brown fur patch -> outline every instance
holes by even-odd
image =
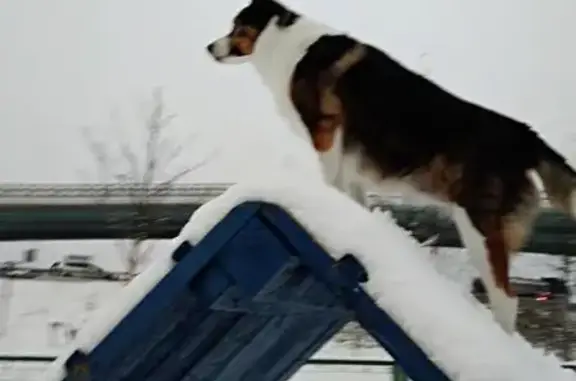
[[[325,119],[320,122],[314,135],[312,139],[316,150],[321,153],[330,151],[333,148],[336,132],[339,125],[328,119]]]
[[[472,204],[466,205],[466,210],[474,225],[484,237],[489,262],[494,278],[497,287],[502,289],[509,296],[514,296],[513,292],[510,287],[509,274],[509,265],[510,257],[521,249],[528,234],[539,207],[539,197],[538,192],[528,179],[524,177],[525,183],[517,190],[512,190],[517,198],[512,211],[505,213],[502,208],[502,200],[506,200],[507,192],[512,191],[506,187],[502,179],[497,177],[486,178],[484,187],[474,187],[477,192]],[[473,187],[473,183],[467,187]]]
[[[530,231],[531,226],[538,209],[537,198],[537,193],[531,196],[527,196],[525,203],[520,206],[517,211],[510,215],[506,216],[497,216],[487,217],[480,221],[480,226],[485,238],[485,245],[488,253],[488,257],[497,287],[501,288],[510,296],[515,296],[510,286],[509,275],[509,264],[511,255],[516,254],[522,247]]]
[[[230,35],[230,44],[235,47],[245,55],[249,55],[253,52],[256,41],[260,32],[260,31],[255,28],[248,26],[236,25]]]
[[[291,97],[305,125],[308,127],[315,149],[320,152],[325,152],[330,150],[333,146],[337,130],[342,126],[343,120],[343,110],[340,102],[333,92],[328,92],[318,86],[318,84],[306,79],[302,79],[292,84]]]
[[[576,177],[565,168],[558,164],[551,161],[543,161],[537,166],[537,171],[543,182],[547,194],[552,206],[570,215],[573,213],[573,209],[576,205],[573,205],[572,195],[576,186]]]
[[[320,152],[328,152],[333,146],[338,128],[343,127],[344,115],[342,105],[339,98],[334,93],[331,88],[321,91],[320,98],[320,111],[322,116],[318,123],[315,134],[313,134],[313,140],[315,144],[315,148]]]
[[[338,128],[343,128],[345,117],[342,102],[336,94],[334,88],[339,78],[356,63],[363,58],[365,53],[364,46],[359,44],[348,51],[326,70],[319,73],[316,78],[304,78],[292,83],[291,97],[304,123],[309,129],[315,149],[320,152],[326,152],[332,149]]]
[[[518,216],[503,218],[502,222],[495,225],[493,230],[488,233],[486,237],[486,248],[488,252],[488,256],[492,270],[497,286],[503,289],[508,296],[514,296],[514,293],[510,286],[509,275],[509,267],[510,257],[521,249],[528,234],[531,222],[519,219]]]
[[[425,167],[418,170],[412,175],[413,180],[420,189],[425,192],[434,195],[444,201],[453,201],[457,199],[462,187],[461,180],[462,182],[463,166],[459,163],[451,162],[443,155],[436,155]]]
[[[521,249],[524,244],[525,240],[528,235],[530,228],[531,222],[512,219],[507,220],[503,226],[502,233],[503,237],[510,255],[515,254]]]
[[[485,245],[488,255],[488,259],[494,278],[496,286],[504,291],[509,296],[515,296],[510,286],[509,273],[509,250],[504,231],[503,217],[499,216],[487,215],[477,222],[481,231],[485,238]]]
[[[506,242],[508,250],[511,254],[515,254],[519,252],[523,246],[527,237],[529,236],[535,219],[538,213],[539,207],[539,196],[536,189],[531,188],[524,197],[522,203],[514,213],[504,218],[503,229],[503,235]]]

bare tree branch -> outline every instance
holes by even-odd
[[[109,154],[105,145],[101,142],[97,140],[93,137],[91,131],[87,128],[83,128],[83,134],[88,145],[88,148],[94,157],[96,161],[97,167],[97,175],[100,181],[105,182],[107,181],[107,177],[110,175],[108,170],[111,166],[110,162],[111,158]]]
[[[163,191],[168,191],[174,183],[186,175],[199,169],[207,164],[213,160],[222,150],[215,148],[210,154],[206,156],[201,160],[195,163],[193,166],[183,170],[169,179],[156,185],[155,190],[151,194],[152,198]]]
[[[139,160],[136,154],[132,151],[131,147],[127,144],[122,144],[120,150],[123,158],[129,166],[129,171],[125,173],[130,175],[127,176],[123,174],[121,178],[117,179],[120,181],[131,182],[137,182],[141,177],[139,164]]]
[[[142,227],[142,224],[155,224],[155,217],[151,215],[148,206],[151,197],[157,197],[168,191],[174,183],[180,180],[185,176],[205,165],[218,153],[218,149],[214,150],[202,160],[177,172],[173,175],[169,175],[168,169],[189,145],[175,144],[167,134],[176,115],[167,112],[164,101],[163,93],[161,87],[153,90],[151,99],[152,103],[148,105],[142,123],[143,128],[138,132],[145,134],[143,153],[135,150],[130,138],[126,139],[122,138],[118,139],[116,144],[107,144],[94,138],[89,131],[83,131],[90,150],[96,161],[98,177],[103,182],[113,181],[121,183],[137,183],[145,187],[144,193],[135,189],[134,193],[130,195],[130,201],[134,206],[134,214],[129,218],[122,221],[111,221],[111,223],[124,223]],[[116,247],[121,254],[127,271],[133,274],[139,269],[140,264],[146,261],[152,252],[154,245],[148,242],[146,234],[137,234],[128,242],[124,241],[117,243]],[[115,131],[122,132],[121,125]]]
[[[181,156],[183,149],[183,145],[170,146],[167,144],[165,144],[165,140],[159,143],[159,152],[166,152],[166,155],[159,155],[158,158],[159,164],[157,169],[161,171],[166,170],[174,160]]]

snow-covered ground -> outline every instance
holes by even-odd
[[[14,281],[0,280],[0,289],[5,282],[10,282],[13,294],[9,302],[10,315],[6,332],[0,338],[0,355],[21,355],[54,356],[64,349],[69,339],[70,332],[81,328],[93,312],[110,302],[124,286],[120,283],[93,281],[67,282],[43,281]],[[353,376],[359,380],[385,380],[382,376],[389,373],[389,369],[381,367],[335,366],[307,366],[300,371],[295,381],[318,380],[319,376],[337,380]],[[437,270],[453,280],[465,293],[475,272],[467,262],[467,255],[461,249],[440,249],[430,257]],[[523,254],[514,261],[512,272],[514,276],[533,278],[557,275],[560,258],[551,256],[532,254]],[[377,360],[388,360],[389,356],[380,348],[355,348],[333,341],[317,354],[317,358]],[[46,368],[47,364],[14,363],[0,362],[0,381],[28,381]],[[102,246],[104,251],[95,255],[95,263],[109,270],[121,270],[122,264],[118,259],[118,253],[110,250],[107,246]],[[11,244],[4,244],[4,259],[18,259],[19,253],[17,249],[9,250]],[[56,242],[51,244],[44,244],[44,252],[56,252],[64,244]],[[57,255],[42,256],[39,266],[45,266],[58,259]],[[170,246],[170,241],[157,242],[156,253],[166,249]],[[56,246],[57,250],[50,250],[50,245]]]
[[[0,279],[0,290],[8,284],[12,295],[8,298],[0,298],[0,308],[8,307],[10,312],[6,330],[0,337],[0,355],[58,355],[66,346],[74,332],[83,327],[93,313],[112,302],[123,287],[122,283],[104,282],[74,282],[12,281]],[[48,266],[63,255],[71,252],[93,254],[97,265],[112,271],[122,271],[122,264],[118,253],[110,243],[85,241],[81,243],[73,242],[55,242],[42,244],[38,266]],[[462,249],[442,249],[431,255],[428,249],[418,250],[419,261],[430,264],[452,281],[449,286],[454,289],[460,288],[463,294],[468,293],[470,281],[476,275]],[[557,275],[561,258],[534,254],[524,254],[513,261],[512,275],[529,278]],[[332,358],[389,359],[384,351],[376,349],[351,349],[332,341],[318,356]],[[2,363],[0,367],[0,379],[21,380],[20,373],[33,372],[43,365],[25,366]],[[439,310],[444,308],[437,303],[444,303],[442,293],[431,294],[427,284],[412,276],[411,292],[430,296],[426,300],[433,300]],[[303,193],[304,204],[298,207],[296,199],[290,201],[292,208],[302,213],[301,217],[305,219],[307,209],[321,208],[314,213],[319,214],[322,206],[327,210],[329,205],[321,202],[319,207],[306,202],[306,189],[292,189],[295,195]],[[1,243],[2,260],[19,260],[22,243]],[[173,244],[170,240],[157,241],[153,256],[161,256],[169,251]],[[370,226],[363,225],[365,230],[354,229],[360,240],[370,242]],[[307,367],[303,374],[329,371],[327,367]],[[327,234],[346,238],[349,233],[335,226],[337,231]],[[209,208],[219,205],[217,213],[224,213],[231,205],[214,203]],[[275,194],[272,201],[281,202],[284,195],[279,196],[277,189],[268,190]],[[380,234],[391,225],[382,216],[383,225],[378,227]],[[385,249],[386,243],[378,242],[379,253],[389,253]],[[244,194],[244,198],[253,198],[259,195],[256,185],[252,195]],[[275,182],[268,177],[266,183],[257,186],[263,188]],[[323,194],[316,196],[315,203],[326,198]],[[307,178],[310,182],[315,176],[312,170]],[[298,168],[301,162],[290,162],[294,168]],[[350,204],[349,200],[339,199],[345,205]],[[342,213],[349,215],[347,205]],[[451,304],[445,307],[448,312],[452,308]],[[403,298],[403,294],[395,296],[398,300]],[[361,215],[370,216],[362,210]],[[330,218],[327,211],[324,219]],[[330,367],[331,372],[340,372]],[[328,194],[335,191],[327,190]]]
[[[336,381],[347,381],[351,379],[355,381],[387,381],[392,379],[391,368],[387,367],[369,366],[330,366],[306,365],[292,379],[292,381],[319,381],[323,380]],[[42,375],[42,372],[46,370],[47,366],[42,364],[4,364],[0,363],[0,381],[29,381]]]
[[[66,330],[81,328],[92,312],[112,299],[124,285],[120,283],[99,281],[79,281],[75,282],[10,280],[0,279],[0,287],[10,281],[13,293],[11,298],[2,302],[2,308],[9,308],[9,317],[6,332],[0,338],[0,355],[51,355],[58,352],[66,342]],[[468,264],[466,254],[458,249],[440,249],[430,258],[438,270],[455,281],[464,290],[468,290],[471,279],[475,276],[475,270]],[[514,261],[512,272],[514,276],[533,278],[556,275],[560,258],[551,256],[534,254],[523,254]],[[116,266],[110,266],[106,255],[98,255],[95,262],[107,269],[114,269]]]
[[[41,375],[43,371],[45,371],[47,367],[47,363],[30,363],[0,362],[0,381],[28,381],[33,379]]]

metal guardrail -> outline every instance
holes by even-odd
[[[71,204],[87,204],[102,203],[119,204],[132,203],[144,201],[158,203],[203,203],[221,194],[232,184],[228,183],[168,184],[162,183],[149,185],[151,184],[85,183],[87,184],[0,184],[0,205],[48,205]]]
[[[121,239],[144,235],[151,239],[171,238],[176,235],[195,209],[224,192],[232,183],[180,184],[155,184],[151,186],[144,184],[8,184],[0,185],[0,240],[67,239]],[[430,246],[451,247],[462,247],[462,243],[451,219],[434,207],[418,207],[397,203],[402,198],[367,195],[368,205],[392,210],[395,217],[401,226],[413,232],[420,241],[431,241]],[[534,232],[522,251],[529,252],[576,255],[576,222],[569,217],[556,212],[546,211],[535,221]],[[138,208],[144,204],[144,210]]]
[[[220,190],[228,188],[233,183],[179,183],[175,184],[157,183],[150,184],[140,183],[58,183],[53,184],[43,183],[2,183],[0,186],[0,197],[12,195],[29,195],[37,194],[49,196],[73,196],[79,194],[93,193],[100,194],[108,192],[114,194],[116,193],[125,194],[133,192],[147,192],[151,191],[166,192],[177,196],[182,195],[186,196],[201,191]]]
[[[412,233],[421,242],[427,241],[429,246],[459,248],[463,246],[454,222],[448,215],[435,207],[417,207],[406,205],[389,204],[387,205],[374,205],[382,209],[391,211],[398,224]],[[532,232],[529,236],[521,252],[542,253],[557,255],[569,255],[576,256],[576,221],[569,216],[550,210],[543,210],[534,223]]]

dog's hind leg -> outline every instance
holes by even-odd
[[[487,292],[490,306],[495,319],[506,332],[511,333],[515,331],[518,304],[518,300],[511,287],[509,279],[509,265],[511,255],[520,250],[530,230],[532,221],[537,209],[537,197],[535,192],[531,197],[527,197],[515,212],[506,216],[494,215],[476,215],[457,206],[453,217],[463,241],[468,251],[472,265],[477,269]]]

